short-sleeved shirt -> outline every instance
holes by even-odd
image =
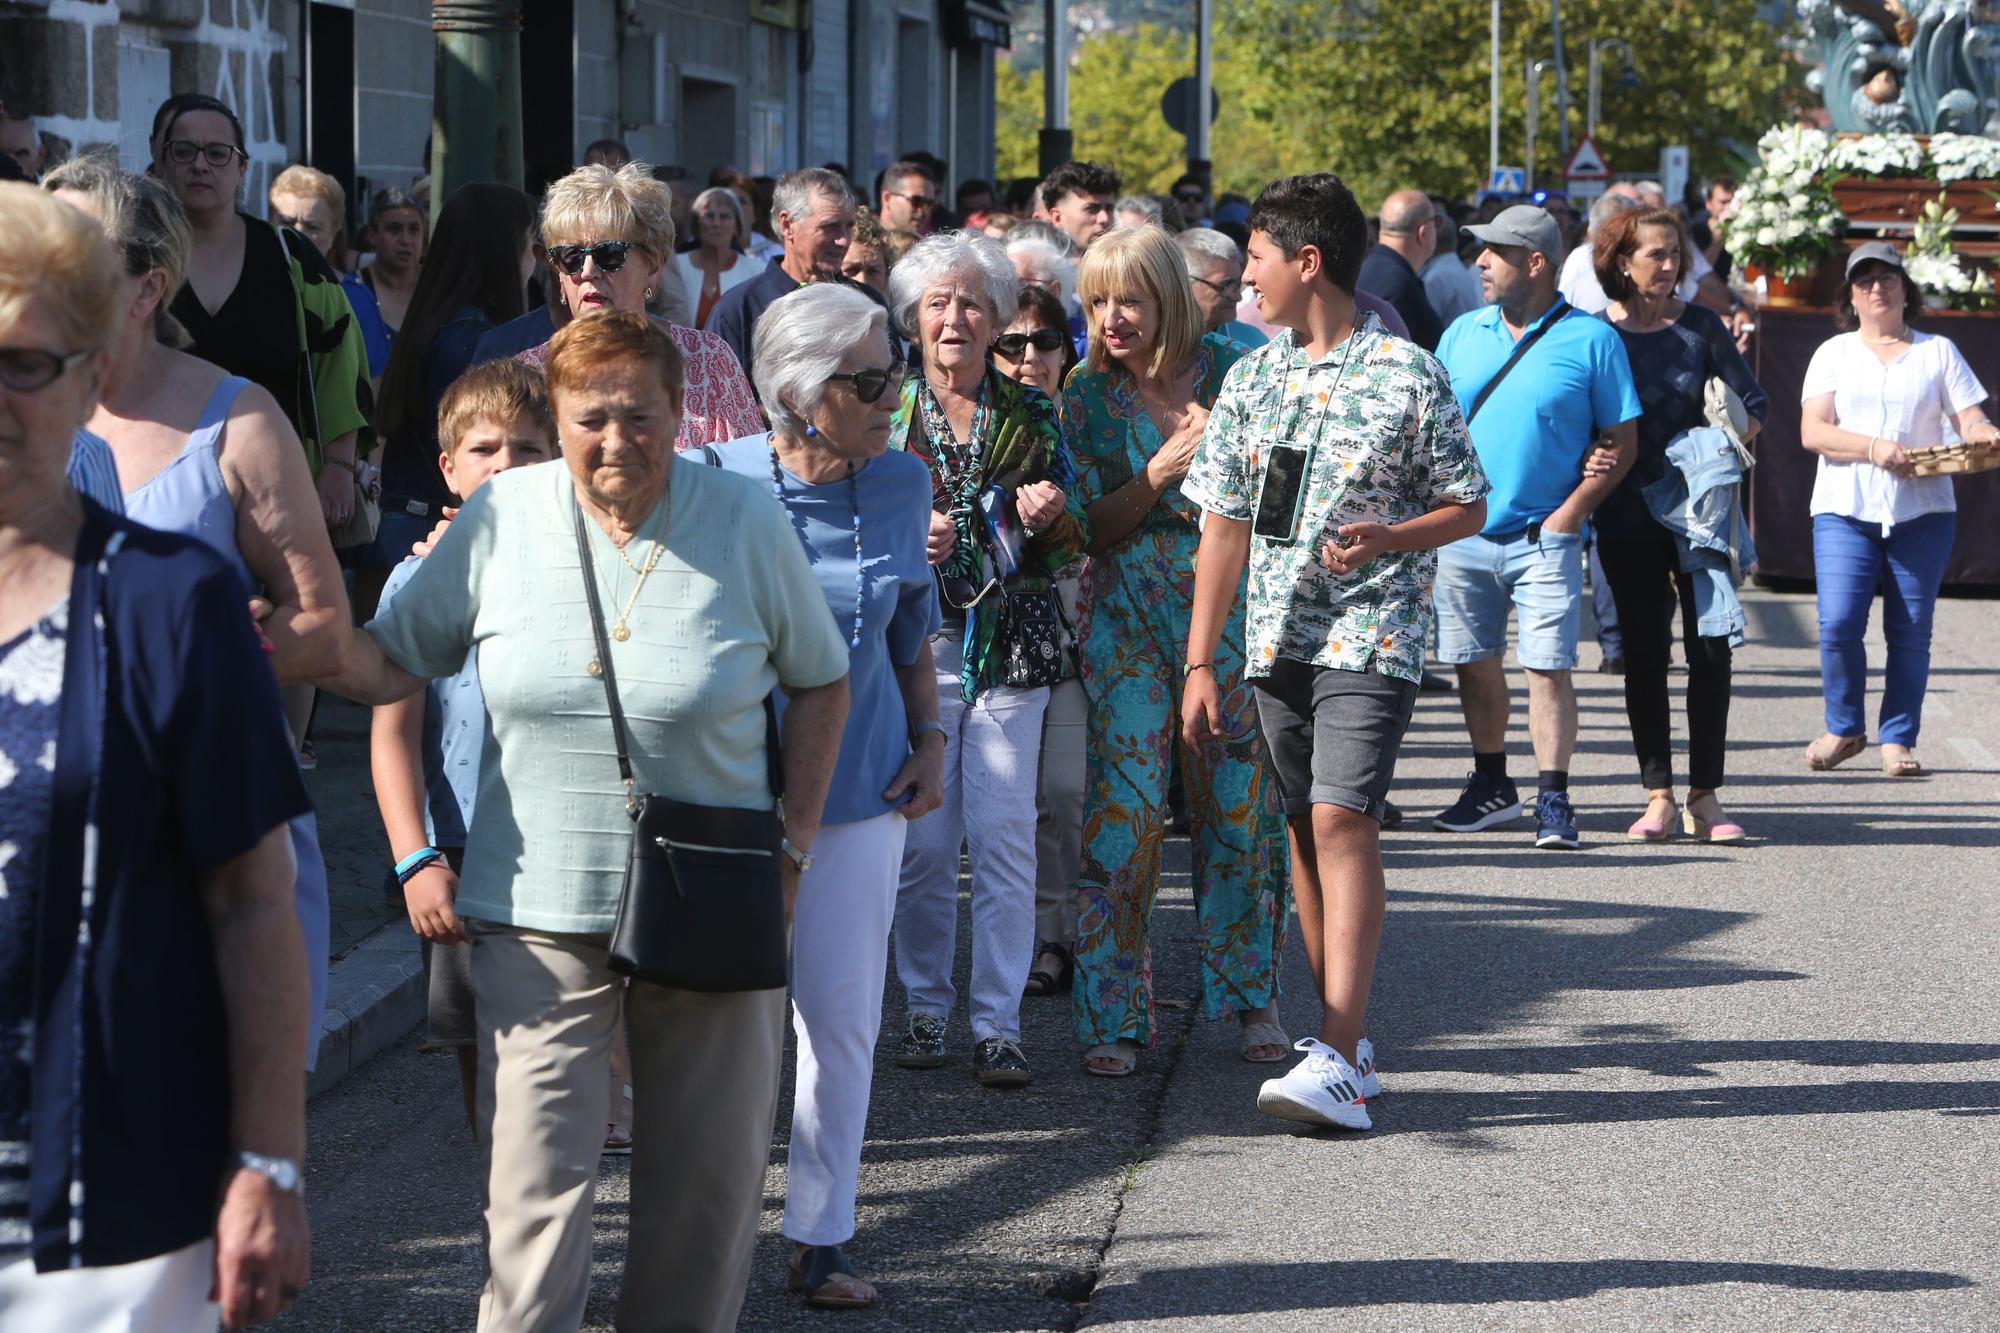
[[[1427,350],[1434,350],[1445,327],[1432,305],[1425,285],[1415,269],[1403,255],[1387,245],[1377,244],[1365,257],[1358,276],[1358,286],[1395,307],[1410,332],[1409,337]]]
[[[1801,389],[1802,402],[1833,393],[1836,423],[1844,430],[1891,440],[1908,449],[1945,444],[1946,418],[1986,400],[1988,393],[1952,341],[1944,336],[1912,331],[1910,349],[1887,364],[1873,355],[1857,331],[1838,335],[1821,344],[1811,359]],[[1888,528],[1930,513],[1956,511],[1953,482],[1949,476],[1901,478],[1865,461],[1842,461],[1820,457],[1809,509],[1811,514],[1836,514]]]
[[[1513,537],[1558,510],[1581,482],[1584,458],[1598,433],[1640,416],[1641,409],[1623,342],[1609,325],[1559,302],[1520,335],[1525,339],[1546,322],[1556,321],[1491,394],[1469,428],[1491,488],[1484,534],[1497,538]],[[1473,401],[1508,361],[1517,343],[1496,304],[1465,314],[1448,328],[1437,350],[1462,411],[1469,411]]]
[[[1265,469],[1274,446],[1306,447],[1309,457],[1299,518],[1289,542],[1251,533],[1246,624],[1247,675],[1268,676],[1277,658],[1416,681],[1421,677],[1433,619],[1431,592],[1438,558],[1433,550],[1386,552],[1351,575],[1337,575],[1319,558],[1320,543],[1344,523],[1369,521],[1396,524],[1448,503],[1471,503],[1486,494],[1487,484],[1443,370],[1432,356],[1408,341],[1388,336],[1374,315],[1363,315],[1350,339],[1310,362],[1292,330],[1241,357],[1222,388],[1182,492],[1212,514],[1247,522],[1255,516]]]
[[[373,288],[361,276],[349,275],[341,278],[341,287],[354,313],[363,341],[370,376],[379,377],[385,372],[391,350],[394,331],[387,326]]]
[[[415,675],[431,679],[455,673],[475,646],[489,721],[457,907],[461,915],[539,930],[596,933],[610,930],[632,839],[602,679],[587,672],[596,652],[575,539],[573,485],[566,467],[533,467],[500,473],[478,489],[389,608],[366,627],[390,658]],[[630,638],[609,645],[638,789],[701,804],[769,809],[764,700],[777,685],[803,690],[844,678],[849,654],[789,521],[766,485],[677,456],[671,462],[670,490],[629,541],[624,552],[642,569],[659,541],[667,547],[626,617],[638,577],[595,521],[584,523],[608,628],[625,618]]]
[[[475,805],[486,721],[485,703],[478,676],[477,648],[472,649],[456,674],[434,679],[427,690],[421,737],[421,758],[426,790],[425,823],[428,844],[440,848],[463,848]],[[385,611],[423,562],[420,557],[409,556],[390,573],[378,598],[378,615]]]
[[[753,377],[753,346],[756,323],[772,303],[805,285],[784,270],[780,257],[773,256],[762,273],[727,290],[715,304],[705,325],[705,331],[720,337],[736,357],[746,378]],[[837,281],[867,296],[878,304],[886,306],[885,299],[870,286],[845,278],[828,278],[821,281]]]
[[[896,669],[911,665],[942,622],[926,550],[932,501],[930,473],[919,457],[892,450],[865,463],[852,478],[811,485],[781,467],[783,502],[841,637],[850,642],[855,635],[856,593],[862,590],[859,646],[849,649],[849,712],[821,822],[831,825],[866,821],[899,808],[881,797],[910,754],[907,716]],[[773,460],[768,433],[732,441],[715,447],[722,466],[771,489]],[[856,513],[860,516],[863,581],[857,586]]]

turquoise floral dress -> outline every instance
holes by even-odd
[[[1177,751],[1193,834],[1193,872],[1201,951],[1202,1011],[1211,1020],[1260,1008],[1276,996],[1287,908],[1285,825],[1276,789],[1267,769],[1251,689],[1245,679],[1243,597],[1239,591],[1217,647],[1215,671],[1229,734],[1196,750],[1180,737],[1180,713],[1201,511],[1176,486],[1169,488],[1128,536],[1090,562],[1080,601],[1081,677],[1090,704],[1073,1018],[1077,1037],[1086,1047],[1126,1039],[1150,1046],[1153,1031],[1150,917],[1158,886],[1172,764]],[[1064,411],[1085,506],[1113,493],[1139,475],[1164,441],[1139,401],[1129,374],[1078,368],[1065,386]],[[1211,407],[1229,370],[1246,349],[1211,333],[1195,353],[1195,398]]]

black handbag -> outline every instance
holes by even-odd
[[[1054,589],[1005,591],[999,634],[1003,665],[1002,679],[1005,685],[1028,688],[1055,685],[1075,674],[1067,628]]]
[[[782,780],[774,703],[765,698],[767,766],[775,807],[769,810],[708,806],[637,792],[583,512],[574,505],[577,542],[592,623],[598,671],[603,681],[634,836],[608,951],[608,966],[615,972],[666,987],[705,992],[739,992],[782,988],[787,982],[788,944],[782,876]]]

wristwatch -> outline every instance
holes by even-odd
[[[812,868],[815,859],[810,851],[798,848],[787,839],[781,839],[781,850],[793,863],[801,876]]]
[[[253,1171],[265,1177],[282,1193],[302,1197],[303,1177],[298,1163],[288,1158],[245,1151],[235,1154],[233,1161],[236,1166]]]

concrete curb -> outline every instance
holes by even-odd
[[[320,1033],[316,1068],[308,1077],[307,1097],[315,1097],[337,1086],[370,1058],[407,1034],[424,1018],[427,1002],[419,941],[401,916],[379,927],[330,967],[326,1009]]]

